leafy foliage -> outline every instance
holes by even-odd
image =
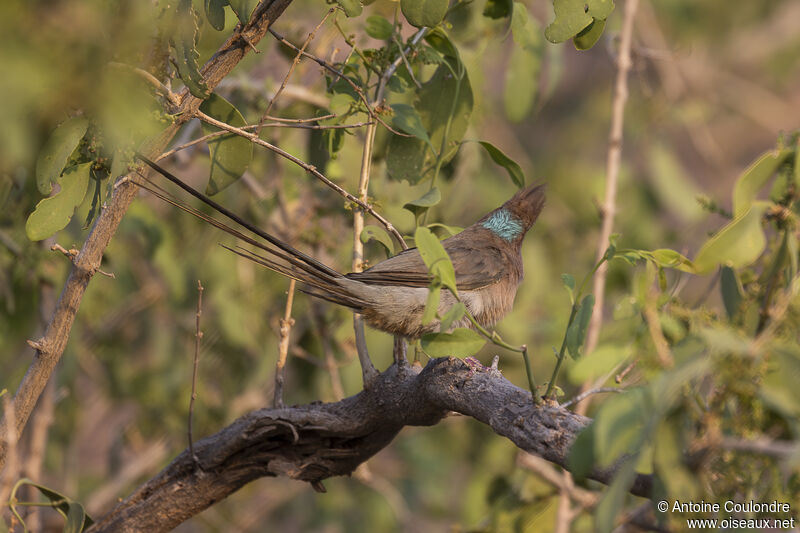
[[[757,500],[797,501],[798,454],[767,455],[740,450],[755,441],[797,450],[800,306],[797,229],[800,158],[796,134],[788,134],[763,155],[792,109],[775,96],[763,101],[735,84],[691,77],[718,71],[753,73],[746,86],[765,85],[772,96],[796,94],[794,45],[776,33],[763,36],[789,3],[731,9],[723,2],[652,5],[654,17],[670,45],[654,44],[648,16],[637,20],[643,50],[706,49],[717,65],[681,71],[693,82],[677,88],[664,66],[682,62],[638,56],[628,106],[615,238],[605,255],[609,271],[606,305],[595,310],[588,293],[598,222],[593,200],[601,196],[611,68],[603,54],[583,54],[544,42],[573,40],[574,48],[587,50],[616,25],[612,2],[555,1],[553,22],[537,19],[523,2],[447,3],[436,2],[366,3],[344,0],[307,49],[329,62],[340,76],[302,59],[272,111],[281,118],[324,129],[266,128],[270,141],[309,161],[347,191],[357,191],[364,140],[357,123],[377,121],[369,202],[422,250],[433,275],[426,318],[441,320],[441,332],[424,337],[420,346],[429,355],[501,355],[501,370],[515,383],[525,382],[523,362],[474,330],[450,328],[467,315],[460,302],[439,315],[438,302],[454,283],[454,271],[439,241],[499,204],[528,178],[549,181],[549,204],[524,248],[526,276],[511,315],[493,332],[529,347],[536,376],[548,375],[561,363],[565,378],[551,380],[571,398],[584,384],[625,389],[622,394],[592,396],[592,425],[573,446],[572,471],[580,486],[601,499],[578,513],[573,531],[610,530],[641,503],[626,494],[636,472],[655,475],[655,498],[722,500],[747,493]],[[134,150],[173,121],[164,91],[130,68],[152,60],[146,69],[163,85],[204,97],[206,113],[235,125],[257,124],[289,65],[276,54],[253,55],[211,96],[198,68],[228,36],[222,29],[249,21],[256,3],[204,0],[200,22],[191,2],[130,4],[124,17],[99,1],[56,17],[15,3],[0,5],[0,59],[9,71],[0,89],[0,269],[0,349],[8,356],[5,388],[13,388],[31,359],[24,344],[38,325],[38,303],[60,287],[68,267],[64,258],[43,253],[30,240],[53,236],[66,246],[86,238],[72,218],[89,221],[111,196],[113,180],[128,172]],[[104,256],[116,279],[97,278],[90,284],[59,374],[59,399],[45,465],[48,486],[79,487],[75,497],[87,502],[100,481],[119,474],[119,464],[162,437],[173,455],[185,447],[185,412],[194,335],[194,285],[199,277],[207,287],[197,432],[210,432],[235,416],[270,403],[264,392],[272,378],[287,284],[217,249],[221,234],[142,196],[132,205]],[[366,523],[373,530],[404,528],[403,508],[430,529],[461,523],[465,529],[548,531],[557,520],[558,491],[541,477],[514,466],[512,447],[484,429],[455,418],[451,423],[402,434],[387,454],[376,456],[372,473],[400,489],[400,501],[349,479],[334,480],[323,498],[269,479],[257,488],[284,506],[270,512],[247,492],[221,505],[227,517],[257,517],[307,530]],[[352,216],[341,200],[293,165],[282,165],[240,138],[226,135],[210,141],[211,163],[188,148],[175,164],[178,172],[218,193],[220,202],[342,270],[351,262]],[[346,395],[360,390],[348,312],[296,297],[288,375],[292,403],[334,399],[329,368],[338,368]],[[298,45],[324,14],[319,4],[301,4],[285,17],[308,17],[298,30],[284,17],[276,24]],[[372,262],[398,250],[385,228],[368,224],[359,236]],[[592,467],[620,462],[624,465],[610,488],[579,481]],[[380,368],[390,364],[391,339],[369,331],[370,350]],[[589,313],[603,313],[603,327],[597,349],[583,353]],[[771,44],[743,54],[741,27]],[[58,494],[58,508],[78,527],[81,508]],[[661,516],[672,529],[681,530],[685,515]],[[182,142],[201,135],[191,123],[182,131]],[[691,196],[704,190],[705,217]],[[714,101],[694,87],[718,87]],[[455,499],[451,480],[464,480]],[[549,357],[561,345],[566,358]],[[254,181],[237,180],[247,168]],[[81,468],[63,468],[77,457]],[[90,425],[89,416],[111,423]]]

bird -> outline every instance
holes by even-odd
[[[409,248],[361,272],[341,273],[274,237],[245,222],[145,157],[137,154],[148,165],[222,214],[235,220],[271,243],[278,249],[264,245],[213,219],[208,221],[264,251],[267,255],[240,248],[226,248],[269,269],[301,283],[300,290],[316,297],[344,306],[362,315],[370,327],[414,341],[425,334],[440,331],[441,321],[437,318],[423,324],[423,316],[432,279],[418,249]],[[510,311],[524,274],[521,250],[523,239],[536,221],[545,204],[545,184],[527,186],[517,191],[509,200],[457,234],[441,241],[453,264],[459,299],[479,325],[490,328]],[[442,317],[458,300],[450,291],[442,291],[437,311]],[[466,316],[450,324],[448,330],[472,325]]]

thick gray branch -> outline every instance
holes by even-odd
[[[167,531],[231,494],[252,480],[265,476],[284,476],[310,482],[321,489],[320,482],[329,477],[349,474],[360,464],[389,444],[404,426],[424,426],[436,424],[450,411],[459,412],[489,425],[497,433],[508,438],[520,448],[565,467],[570,446],[579,431],[591,420],[561,408],[534,407],[529,392],[513,385],[495,370],[476,371],[457,359],[434,359],[420,372],[408,367],[391,367],[377,378],[370,389],[336,403],[321,403],[278,409],[264,409],[247,414],[216,434],[194,444],[201,467],[198,471],[186,450],[159,474],[138,489],[92,528],[91,532]],[[650,477],[639,476],[630,491],[646,497],[651,489]],[[592,478],[607,484],[613,476],[613,469],[592,472]]]

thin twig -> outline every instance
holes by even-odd
[[[615,382],[620,385],[624,379],[627,375],[636,365],[638,360],[635,359],[625,367],[620,373],[615,376]]]
[[[312,124],[305,123],[308,119],[297,119],[297,122],[292,122],[284,121],[242,126],[240,129],[245,130],[257,129],[261,126],[266,127],[308,129],[318,130],[337,129],[354,129],[363,127],[372,123],[371,121],[361,122],[350,124],[334,124],[330,125]],[[222,130],[223,131],[216,131],[180,145],[158,156],[154,161],[157,162],[187,148],[220,136],[226,135],[230,135],[230,132]],[[330,114],[323,117],[312,119],[314,121],[321,120],[337,116],[334,114]]]
[[[599,496],[591,491],[576,486],[569,480],[565,479],[552,463],[535,455],[525,452],[520,452],[517,457],[517,464],[535,473],[554,486],[567,494],[570,498],[578,503],[583,507],[592,507],[598,502]]]
[[[312,304],[312,316],[316,326],[316,330],[319,338],[326,369],[330,377],[331,389],[334,397],[337,402],[344,398],[344,390],[338,365],[331,344],[331,338],[330,333],[324,318],[324,314],[319,302],[315,300]],[[368,383],[365,382],[365,388]]]
[[[193,443],[192,426],[194,403],[197,397],[196,386],[200,348],[200,345],[203,334],[200,328],[200,322],[202,311],[202,297],[204,289],[199,279],[197,285],[198,295],[196,317],[195,350],[194,351],[192,377],[187,429],[188,429],[188,443],[190,456],[194,462],[196,467],[199,467],[199,461],[194,451]]]
[[[278,147],[273,145],[253,134],[225,123],[217,120],[197,110],[197,117],[204,121],[221,129],[237,134],[250,140],[254,143],[267,148],[296,164],[314,176],[346,199],[356,204],[369,213],[385,227],[388,232],[392,234],[399,243],[404,244],[404,241],[401,235],[389,221],[379,214],[370,206],[327,178],[313,166],[292,155]]]
[[[721,448],[734,451],[747,452],[778,457],[781,458],[786,458],[800,450],[796,442],[788,441],[777,441],[766,438],[760,438],[751,440],[731,437],[726,437],[718,444]]]
[[[394,134],[405,137],[412,136],[395,130],[382,119],[378,115],[368,101],[362,88],[355,83],[340,71],[335,68],[322,59],[308,52],[302,51],[302,55],[312,60],[350,85],[359,97],[359,98],[366,107],[366,111],[372,119],[377,121]],[[272,29],[270,27],[269,31],[277,40],[296,51],[300,52],[300,49]]]
[[[622,148],[625,103],[628,97],[627,77],[632,65],[631,49],[634,20],[639,0],[626,0],[624,9],[619,54],[617,60],[617,73],[613,98],[606,171],[606,185],[605,196],[602,212],[602,225],[597,247],[596,260],[600,261],[604,254],[613,230],[616,208],[617,187]],[[608,265],[605,261],[597,271],[593,281],[593,293],[595,297],[595,306],[587,331],[586,352],[587,357],[595,349],[598,343],[602,323],[606,281]],[[586,402],[578,405],[578,412],[583,413],[588,406]]]
[[[79,254],[79,250],[72,248],[68,250],[59,244],[55,242],[50,248],[51,251],[57,251],[61,253],[67,257],[70,261],[74,263],[76,258]],[[116,279],[114,274],[104,271],[98,267],[95,271],[101,274],[112,279]]]
[[[291,329],[295,322],[291,315],[296,283],[296,279],[290,279],[289,287],[287,293],[287,300],[285,306],[284,317],[280,320],[279,341],[279,349],[275,372],[275,381],[273,401],[274,408],[281,408],[284,406],[283,397],[283,389],[285,378],[284,373],[284,369],[288,353]]]
[[[595,394],[602,393],[622,393],[626,390],[622,388],[610,387],[598,387],[583,392],[579,394],[575,397],[559,405],[562,408],[566,408],[572,405],[580,402],[586,398]]]
[[[675,364],[668,343],[665,338],[662,329],[660,320],[656,306],[657,294],[655,288],[651,288],[650,292],[643,310],[643,315],[650,334],[655,347],[657,356],[662,367],[669,368]]]
[[[138,76],[154,87],[158,93],[162,94],[175,109],[181,105],[180,98],[165,85],[149,72],[141,68],[126,64],[112,61],[107,64],[108,66],[125,70],[135,73]]]
[[[256,135],[259,135],[269,113],[278,97],[283,91],[299,61],[309,44],[313,39],[316,33],[322,25],[326,22],[328,18],[337,8],[331,7],[319,23],[308,36],[301,47],[297,52],[292,63],[289,68],[279,88],[270,100],[264,113],[259,121],[258,127],[256,129]]]
[[[3,436],[6,447],[6,460],[5,469],[0,468],[0,502],[8,502],[19,469],[17,452],[18,436],[16,424],[10,423],[5,426],[6,431]],[[14,410],[13,401],[7,393],[0,396],[5,420],[14,420]]]

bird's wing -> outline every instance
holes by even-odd
[[[455,268],[457,287],[462,290],[475,290],[498,281],[503,275],[505,262],[501,257],[503,252],[492,247],[487,247],[485,243],[479,246],[471,243],[466,239],[451,238],[442,242]],[[375,265],[364,272],[347,274],[348,278],[376,285],[397,285],[413,287],[427,287],[431,281],[428,270],[416,248],[411,248]]]

